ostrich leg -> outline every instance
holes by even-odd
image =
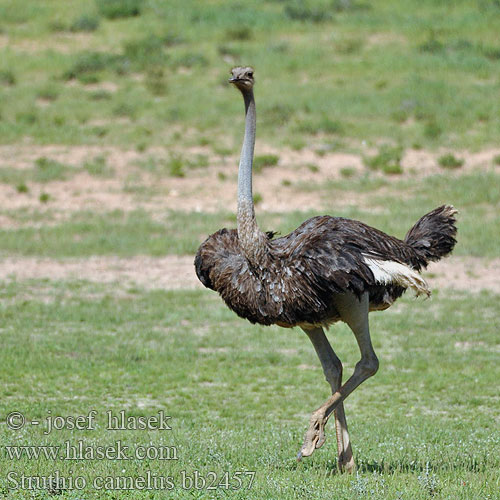
[[[353,375],[321,406],[311,415],[310,425],[300,452],[300,456],[310,456],[318,446],[322,444],[324,433],[324,428],[332,412],[336,410],[346,397],[364,381],[376,373],[378,366],[378,360],[373,349],[370,336],[368,323],[369,301],[367,292],[359,300],[351,293],[335,296],[335,306],[340,314],[343,321],[348,324],[355,336],[361,353],[361,359],[356,365]]]
[[[342,363],[333,350],[322,328],[318,327],[310,330],[303,329],[310,339],[320,360],[326,380],[331,385],[332,394],[336,393],[341,386],[342,378]],[[341,472],[345,471],[352,472],[354,468],[354,463],[343,403],[340,403],[334,412],[336,429],[336,433],[338,452],[338,467]],[[315,447],[319,447],[324,443],[325,438],[323,433]],[[300,461],[301,455],[299,452],[298,458]]]

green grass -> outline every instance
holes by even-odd
[[[23,184],[27,182],[33,182],[46,184],[55,181],[65,180],[77,173],[78,169],[63,164],[55,160],[45,157],[40,157],[35,160],[33,167],[24,169],[9,167],[0,167],[0,182],[7,184]]]
[[[217,494],[234,498],[303,498],[305,494],[320,499],[343,498],[496,498],[500,448],[500,436],[493,417],[499,410],[495,392],[498,376],[496,329],[491,319],[497,314],[498,297],[486,294],[477,295],[437,293],[428,301],[404,298],[390,311],[371,315],[374,346],[381,360],[381,369],[345,402],[359,474],[355,476],[339,476],[335,471],[335,444],[333,423],[329,423],[327,444],[299,465],[295,460],[311,411],[328,396],[328,389],[312,347],[300,331],[254,326],[235,317],[211,291],[175,292],[128,290],[79,282],[33,281],[5,286],[2,292],[2,350],[0,354],[0,416],[19,410],[29,419],[43,419],[51,415],[86,415],[96,409],[99,426],[96,430],[59,430],[43,436],[42,429],[31,425],[19,432],[0,427],[0,444],[59,445],[81,439],[88,445],[112,445],[118,439],[131,448],[141,445],[176,446],[178,461],[142,460],[88,460],[79,462],[1,458],[0,465],[0,489],[6,499],[31,498],[28,491],[7,493],[6,472],[45,475],[57,468],[62,475],[92,477],[110,475],[144,475],[146,470],[175,478],[174,498],[191,498],[195,491],[181,489],[181,472],[256,471],[253,488],[230,493],[219,490]],[[156,415],[160,409],[170,416],[172,431],[106,431],[105,412],[123,410],[129,415]],[[330,336],[349,373],[359,355],[351,332],[339,324]],[[127,492],[126,499],[164,498],[165,492],[139,492]],[[109,498],[88,488],[78,495],[78,499]],[[63,493],[59,498],[74,499],[75,493]],[[125,498],[119,491],[114,498]]]
[[[446,202],[459,209],[456,255],[499,258],[500,157],[473,171],[458,169],[462,151],[497,147],[500,130],[500,47],[495,19],[500,15],[498,1],[446,2],[331,0],[233,2],[106,0],[61,2],[25,0],[21,9],[14,1],[0,0],[0,142],[28,152],[34,163],[20,168],[7,150],[0,168],[0,183],[8,203],[0,210],[0,256],[10,257],[83,258],[97,256],[192,255],[210,232],[237,225],[234,213],[192,213],[146,209],[70,211],[60,206],[55,184],[82,172],[109,181],[112,191],[150,207],[176,183],[188,183],[194,169],[211,169],[239,150],[243,125],[242,97],[227,85],[228,69],[235,64],[254,64],[257,78],[258,142],[326,155],[329,151],[379,152],[366,158],[367,170],[358,172],[346,162],[339,180],[319,181],[319,168],[312,158],[303,162],[319,182],[282,179],[289,195],[309,193],[325,210],[281,213],[256,212],[261,228],[287,234],[309,217],[321,213],[356,218],[401,238],[422,214]],[[311,414],[329,393],[311,344],[300,331],[254,326],[235,317],[213,292],[146,290],[117,280],[110,284],[57,280],[3,280],[0,292],[0,498],[8,500],[86,500],[227,498],[236,499],[499,499],[500,437],[498,429],[498,295],[436,290],[428,301],[404,297],[389,311],[371,316],[372,339],[381,362],[380,371],[346,400],[346,410],[359,474],[352,476],[337,474],[333,421],[324,447],[298,465],[295,459]],[[56,470],[69,477],[144,476],[147,471],[172,478],[173,491],[8,491],[7,472],[46,475]],[[87,445],[175,446],[179,460],[99,460],[69,461],[9,459],[5,446],[75,443],[81,438]],[[7,413],[20,410],[29,419],[86,414],[95,409],[99,426],[94,430],[59,430],[47,435],[31,424],[16,432],[5,425]],[[125,411],[128,416],[153,416],[161,410],[172,417],[172,431],[108,431],[103,420],[106,410]],[[182,470],[191,476],[195,470],[204,475],[256,471],[251,490],[182,488]],[[408,148],[451,151],[439,160],[442,173],[423,178],[413,171],[402,172],[401,156]],[[79,165],[69,166],[39,152],[38,145],[104,145]],[[336,325],[329,336],[349,375],[360,356],[352,335],[344,325]],[[137,150],[142,155],[134,164],[112,163],[118,149]],[[280,163],[277,155],[256,156],[255,171]],[[220,186],[228,190],[232,177],[219,170]]]
[[[233,147],[243,118],[239,96],[224,83],[230,64],[248,63],[256,66],[260,137],[271,143],[299,145],[324,141],[324,136],[342,136],[347,144],[374,143],[380,138],[395,140],[406,148],[416,142],[430,148],[438,146],[476,148],[496,144],[500,128],[498,95],[500,76],[500,44],[491,17],[499,14],[494,2],[456,2],[451,14],[444,3],[406,1],[395,4],[386,0],[372,4],[361,2],[270,2],[263,0],[242,6],[228,0],[200,6],[191,0],[160,3],[131,0],[99,0],[94,11],[82,0],[67,4],[27,0],[21,14],[5,1],[0,4],[1,27],[11,42],[0,50],[1,142],[8,143],[27,137],[38,143],[127,144],[148,128],[150,144],[168,144],[175,142],[172,124],[203,136],[223,137]],[[81,123],[109,118],[118,102],[134,102],[137,108],[136,118],[127,124],[110,123],[105,139]],[[84,84],[113,80],[121,89],[99,104],[92,102]],[[62,82],[60,97],[45,108],[32,110],[39,85],[55,85]],[[66,32],[66,39],[54,38],[55,24],[86,31],[84,46]],[[63,85],[66,78],[77,78],[83,85]]]

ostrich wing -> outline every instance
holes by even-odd
[[[406,243],[358,221],[348,219],[325,216],[318,216],[308,220],[287,236],[272,241],[273,247],[282,260],[288,262],[311,280],[317,289],[336,293],[351,291],[359,295],[371,285],[393,283],[406,287],[411,285],[402,283],[399,279],[392,280],[390,275],[393,269],[404,274],[418,274],[411,269],[416,263],[414,252]]]

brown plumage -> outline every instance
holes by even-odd
[[[312,340],[332,389],[333,396],[314,414],[299,457],[309,455],[325,441],[323,429],[330,414],[335,411],[340,468],[352,469],[353,462],[342,403],[344,398],[379,367],[371,343],[368,328],[368,311],[387,309],[409,287],[418,293],[430,294],[425,282],[418,272],[429,263],[449,254],[456,243],[455,209],[445,204],[423,216],[407,233],[405,240],[397,239],[358,221],[339,217],[317,216],[306,221],[290,234],[274,239],[274,233],[262,233],[255,220],[251,186],[251,175],[255,129],[255,104],[253,94],[253,68],[233,68],[231,81],[243,94],[246,112],[246,125],[238,178],[238,229],[219,229],[200,246],[195,259],[196,275],[206,287],[218,292],[229,308],[241,317],[255,323],[288,327],[300,326]],[[342,366],[325,337],[322,328],[340,320],[345,321],[356,335],[362,356],[353,376],[341,387]]]
[[[265,325],[278,324],[282,326],[328,325],[340,318],[332,303],[332,295],[349,291],[359,296],[365,291],[369,293],[370,311],[388,308],[406,289],[396,284],[378,284],[373,274],[364,257],[404,264],[416,270],[426,266],[429,260],[435,260],[449,253],[455,242],[454,211],[452,207],[443,206],[424,216],[409,232],[406,242],[390,236],[376,229],[354,220],[325,216],[314,217],[306,221],[293,232],[283,237],[266,240],[265,260],[256,265],[247,260],[239,244],[237,230],[222,229],[210,236],[200,247],[195,260],[196,271],[200,280],[205,286],[218,292],[229,307],[240,316],[252,322]]]

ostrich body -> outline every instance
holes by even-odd
[[[206,287],[217,291],[225,302],[236,314],[254,323],[302,328],[311,340],[319,358],[327,381],[331,385],[332,396],[312,414],[308,431],[298,457],[309,456],[325,442],[324,428],[332,412],[335,418],[339,469],[351,471],[354,464],[343,404],[343,400],[358,386],[378,370],[378,360],[371,343],[368,321],[369,311],[386,309],[410,287],[417,294],[430,294],[427,284],[418,272],[431,261],[435,261],[450,253],[454,247],[456,231],[453,207],[444,205],[423,216],[410,230],[403,241],[355,220],[326,216],[312,217],[287,236],[273,239],[273,233],[263,233],[256,223],[252,194],[252,167],[256,122],[253,69],[249,67],[233,68],[231,81],[241,92],[245,103],[245,132],[239,167],[237,229],[221,229],[209,237],[200,247],[195,259],[196,275]],[[352,376],[342,385],[342,365],[327,339],[323,329],[338,321],[343,321],[352,329],[362,354]]]

